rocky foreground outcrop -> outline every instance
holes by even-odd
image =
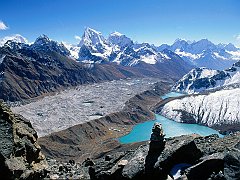
[[[121,148],[116,148],[95,159],[91,159],[87,158],[83,163],[78,163],[72,160],[64,163],[52,159],[48,159],[49,165],[47,177],[49,178],[72,179],[113,180],[137,180],[146,179],[153,180],[158,179],[163,180],[168,179],[203,180],[207,179],[228,180],[239,179],[240,175],[240,132],[220,138],[216,135],[212,135],[204,137],[195,134],[163,139],[164,135],[160,124],[155,124],[152,131],[153,131],[150,142],[148,141],[126,145],[125,149]]]
[[[191,180],[202,179],[238,179],[240,176],[240,133],[237,133],[230,135],[220,139],[217,135],[213,135],[205,137],[201,137],[197,135],[188,135],[177,137],[167,139],[164,149],[157,151],[153,153],[151,145],[152,142],[146,142],[138,148],[129,150],[124,152],[115,152],[104,157],[94,160],[92,164],[89,168],[90,179],[112,180],[143,179],[187,179]]]
[[[37,133],[32,127],[31,123],[22,117],[14,114],[0,101],[0,179],[39,179],[43,178],[46,174],[47,162],[44,155],[41,153],[41,149],[37,142]]]

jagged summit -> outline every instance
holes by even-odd
[[[31,48],[35,50],[43,52],[54,51],[62,55],[66,56],[70,56],[70,51],[65,47],[63,43],[59,43],[56,41],[51,40],[47,35],[43,34],[44,35],[40,35],[30,47]]]
[[[198,41],[192,41],[192,42],[181,39],[177,39],[172,45],[168,45],[164,44],[157,48],[160,51],[164,49],[168,49],[174,52],[180,56],[183,59],[191,64],[192,64],[198,67],[206,67],[221,70],[225,69],[232,65],[232,64],[238,60],[240,60],[240,49],[236,48],[233,44],[229,43],[230,44],[217,44],[217,45],[211,42],[210,40],[206,39],[202,39]]]
[[[224,48],[229,51],[237,51],[239,49],[237,48],[231,43],[230,43],[226,45],[225,44]]]
[[[107,43],[104,41],[106,41],[102,34],[100,33],[102,32],[99,32],[91,28],[87,27],[84,32],[81,40],[78,46],[80,46],[80,48],[83,44],[89,46],[94,46],[98,44],[98,43],[102,44]]]
[[[50,43],[51,41],[47,35],[43,34],[41,35],[35,40],[34,44],[37,45],[42,45]]]

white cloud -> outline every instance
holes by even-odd
[[[239,42],[240,40],[240,34],[238,34],[237,36],[236,34],[236,38]]]
[[[5,23],[4,22],[0,21],[0,30],[5,30],[9,28],[5,25]]]
[[[76,35],[73,37],[77,40],[81,40],[81,37],[77,35]]]

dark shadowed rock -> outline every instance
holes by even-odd
[[[197,162],[197,161],[202,155],[201,151],[199,150],[194,141],[194,137],[192,136],[180,136],[180,137],[172,139],[166,143],[165,148],[162,152],[158,158],[157,162],[155,164],[153,172],[150,176],[154,178],[161,177],[165,179],[174,165],[182,163],[193,164]]]
[[[0,163],[0,179],[38,179],[43,178],[46,174],[45,168],[47,167],[47,163],[44,156],[41,152],[41,148],[37,143],[37,136],[36,132],[32,127],[31,123],[22,117],[15,115],[1,102],[0,103]]]
[[[240,152],[239,150],[235,150],[231,152],[230,152],[227,154],[225,156],[223,160],[224,160],[224,175],[226,179],[238,179],[240,176]]]
[[[95,165],[90,168],[90,174],[91,179],[150,179],[166,179],[171,169],[175,164],[184,163],[195,164],[199,160],[202,155],[201,151],[197,147],[194,141],[195,136],[183,136],[170,139],[166,142],[165,149],[164,146],[164,134],[159,123],[154,125],[150,144],[141,145],[140,147],[132,151],[128,151],[123,154],[120,158],[116,158],[109,160],[112,162],[106,161],[103,159],[97,160]],[[159,144],[155,146],[153,150],[151,148],[151,142],[158,142]]]
[[[176,178],[189,180],[202,179],[212,179],[216,180],[234,179],[238,179],[240,173],[239,168],[240,163],[239,151],[236,147],[240,140],[239,132],[222,138],[215,135],[204,137],[196,135],[187,135],[178,137],[168,138],[166,140],[165,148],[161,152],[153,151],[151,156],[149,156],[149,141],[141,142],[141,146],[133,146],[133,144],[126,145],[125,150],[121,148],[117,148],[107,154],[93,160],[87,159],[83,164],[76,162],[75,164],[58,162],[55,160],[48,159],[50,166],[48,177],[58,177],[61,179],[71,178],[80,179],[124,180],[155,179],[172,179]],[[151,166],[147,167],[147,158],[153,162]],[[86,164],[90,163],[89,166],[85,166]],[[62,167],[61,171],[58,170]]]
[[[198,163],[185,170],[186,172],[187,177],[189,180],[200,179],[206,179],[210,177],[213,173],[218,173],[223,172],[224,165],[223,154],[216,153],[205,157],[199,160],[202,161]]]

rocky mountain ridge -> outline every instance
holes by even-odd
[[[143,143],[142,145],[135,149],[119,152],[111,152],[106,156],[92,161],[92,164],[88,165],[90,177],[92,179],[105,179],[107,180],[118,179],[183,179],[195,180],[196,179],[237,179],[239,176],[239,139],[239,133],[234,134],[224,138],[220,138],[215,135],[204,137],[200,137],[197,135],[188,135],[166,139],[166,143],[162,150],[153,152],[151,145],[152,141]]]
[[[0,65],[0,70],[1,74],[0,83],[1,83],[0,90],[1,88],[0,98],[6,101],[13,101],[32,98],[38,96],[40,96],[46,93],[53,92],[62,88],[87,83],[91,83],[98,82],[104,80],[110,80],[128,77],[129,76],[134,76],[134,72],[128,70],[124,68],[111,66],[106,65],[106,67],[97,65],[92,67],[87,67],[73,60],[54,51],[50,51],[44,52],[36,51],[32,49],[21,49],[18,51],[12,50],[6,47],[0,48],[0,53],[3,59]]]
[[[181,78],[173,87],[173,91],[189,93],[189,94],[202,92],[208,90],[213,90],[217,88],[221,88],[229,86],[236,84],[240,84],[240,61],[239,61],[235,63],[231,66],[231,67],[225,70],[219,71],[221,70],[215,70],[207,68],[197,68],[193,69],[188,73]]]

